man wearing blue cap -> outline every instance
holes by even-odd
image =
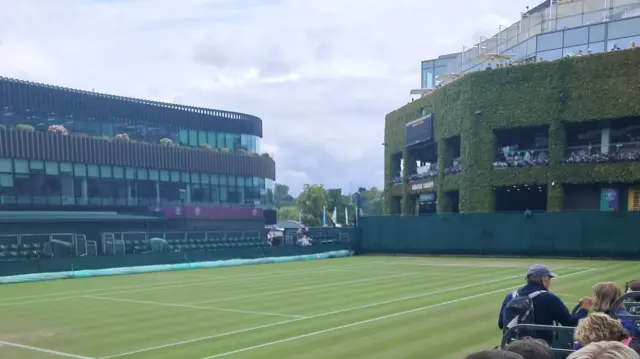
[[[552,326],[557,323],[563,326],[573,327],[577,326],[579,320],[586,317],[591,304],[591,298],[584,296],[574,310],[575,314],[571,313],[559,297],[549,291],[551,279],[559,277],[546,266],[541,264],[535,264],[529,268],[526,276],[527,284],[518,290],[507,295],[502,304],[498,321],[498,326],[504,333],[510,328],[518,324],[531,324]],[[553,335],[552,331],[536,331],[526,333],[526,336],[542,339],[552,344]],[[525,330],[518,333],[523,337]]]

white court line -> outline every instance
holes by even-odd
[[[289,320],[243,329],[222,333],[202,337],[178,342],[141,349],[129,352],[112,355],[100,358],[101,359],[107,359],[126,356],[150,351],[208,340],[231,335],[258,330],[290,323],[337,314],[394,303],[427,296],[440,294],[498,282],[511,279],[522,278],[522,275],[504,277],[489,281],[479,282],[473,284],[430,292],[426,292],[418,294],[365,305],[328,312],[312,315],[301,318]],[[575,272],[577,274],[582,272]]]
[[[410,273],[400,273],[393,275],[356,280],[333,283],[331,283],[324,285],[309,286],[292,289],[259,293],[260,294],[238,296],[234,297],[229,297],[212,300],[190,303],[188,305],[198,305],[212,303],[222,302],[226,301],[250,298],[273,295],[280,294],[291,293],[309,290],[354,284],[367,282],[391,278],[421,274],[412,272]],[[438,275],[442,277],[442,274]]]
[[[288,276],[294,276],[307,273],[322,273],[340,271],[340,269],[325,269],[320,268],[295,271],[291,271],[275,274],[269,274],[258,276],[249,276],[227,277],[223,280],[208,280],[191,283],[171,285],[157,284],[153,287],[144,285],[132,286],[129,288],[139,288],[134,289],[110,292],[106,292],[96,293],[98,295],[106,295],[125,294],[139,292],[158,290],[180,288],[221,283],[226,283],[283,277]],[[39,300],[4,303],[0,302],[0,307],[18,306],[20,305],[42,303],[72,299],[76,299],[83,296],[83,293],[94,293],[99,291],[95,290],[71,292],[68,293],[76,293],[76,295],[61,297],[50,298]],[[108,288],[98,289],[101,290],[108,290]],[[185,283],[183,281],[176,283]],[[17,297],[9,299],[16,299]]]
[[[243,348],[203,358],[201,359],[211,359],[230,355],[248,351],[265,347],[278,344],[292,341],[339,330],[386,319],[422,311],[467,300],[498,293],[521,287],[521,285],[517,286],[513,286],[496,290],[470,296],[456,299],[422,307],[373,318],[340,326],[330,328],[323,330],[292,337]]]
[[[44,353],[57,356],[70,358],[81,359],[96,359],[90,357],[78,355],[46,349],[32,346],[15,343],[12,342],[0,341],[0,346],[4,345],[7,346],[19,348],[32,351]]]
[[[442,273],[420,272],[413,272],[399,271],[397,270],[393,271],[387,270],[367,269],[367,273],[407,273],[414,274],[429,275],[433,275],[442,276]],[[355,272],[362,272],[357,268],[355,269],[332,269],[327,271],[334,271]],[[470,273],[447,273],[446,276],[468,276]]]
[[[72,296],[82,295],[88,293],[103,291],[134,289],[159,286],[165,286],[175,284],[182,284],[196,282],[211,283],[211,280],[204,277],[203,278],[185,279],[152,284],[142,284],[126,286],[120,286],[105,288],[99,288],[76,291],[49,293],[45,293],[38,295],[34,295],[0,298],[0,307],[4,304],[14,304],[12,303],[2,303],[7,301],[29,299],[39,299],[45,297],[65,296],[65,300],[73,297]],[[343,268],[370,268],[374,266],[370,264],[359,264],[355,265],[347,265],[338,267],[334,267],[288,270],[275,271],[258,275],[254,274],[250,275],[233,276],[225,277],[229,280],[235,280],[249,278],[262,278],[266,276],[275,276],[288,275],[291,273],[297,273],[333,271],[338,271]],[[155,272],[153,273],[141,273],[144,274],[158,274],[163,272]],[[219,269],[217,268],[207,268],[210,269]],[[228,267],[219,267],[222,268],[230,268]]]
[[[221,308],[200,306],[183,304],[168,303],[149,301],[145,301],[126,299],[105,297],[99,296],[84,296],[84,298],[88,298],[100,300],[118,302],[140,304],[173,307],[193,309],[217,311],[230,312],[259,315],[273,316],[295,318],[304,318],[304,316],[283,314],[267,312],[255,311]]]
[[[385,262],[375,261],[371,264],[390,265],[415,266],[440,267],[458,267],[479,268],[494,269],[498,268],[511,269],[524,269],[529,268],[530,265],[526,264],[512,263],[493,263],[489,262],[483,263],[475,263],[471,262],[463,263],[438,263],[436,262],[428,263],[410,262],[412,263],[392,262]],[[553,266],[552,264],[553,270],[568,269],[584,270],[595,269],[591,267],[564,266]],[[401,257],[404,258],[412,258],[410,257]]]
[[[481,268],[491,269],[502,268],[509,268],[513,269],[518,268],[527,268],[531,265],[524,264],[514,263],[513,264],[507,263],[489,263],[491,262],[483,263],[463,263],[459,262],[455,263],[450,262],[446,263],[436,263],[438,262],[427,263],[411,262],[413,263],[391,262],[380,262],[376,261],[371,264],[391,265],[417,266],[438,267],[458,267]],[[569,268],[565,266],[558,266],[553,269],[558,269]],[[591,269],[589,268],[583,268],[586,269]]]
[[[212,359],[239,353],[296,340],[339,330],[352,327],[379,321],[386,319],[414,313],[434,308],[480,297],[507,291],[510,290],[521,287],[523,285],[518,285],[487,292],[465,297],[408,310],[394,313],[344,325],[334,327],[314,332],[265,343],[235,350],[206,357],[201,359]],[[586,273],[595,269],[589,269],[583,271],[572,273],[562,277],[566,277]]]

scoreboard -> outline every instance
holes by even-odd
[[[415,145],[421,143],[431,141],[433,138],[433,114],[429,114],[416,120],[410,122],[406,124],[406,143],[405,141],[407,147]]]

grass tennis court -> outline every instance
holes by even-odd
[[[547,264],[562,277],[553,282],[551,289],[572,306],[581,296],[590,294],[591,286],[598,281],[615,281],[621,284],[640,274],[640,263],[607,261],[404,257],[363,257],[279,264],[69,280],[0,286],[0,359],[72,358],[85,359],[141,359],[180,358],[185,359],[242,358],[432,358],[457,359],[472,351],[491,348],[499,343],[500,333],[497,327],[497,312],[505,294],[523,284],[526,268],[535,261]]]

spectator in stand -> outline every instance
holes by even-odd
[[[613,52],[622,50],[616,45],[618,44],[613,44],[611,50],[609,51]]]
[[[505,348],[507,351],[515,353],[519,355],[524,359],[553,359],[554,357],[552,350],[548,343],[542,340],[530,338],[523,338],[512,342]]]
[[[640,341],[636,338],[631,337],[628,332],[624,329],[619,321],[603,313],[594,313],[579,323],[574,333],[574,339],[576,343],[574,349],[579,349],[593,343],[605,341],[613,341],[620,342],[637,352],[640,352]]]
[[[635,41],[631,41],[630,46],[631,49],[636,49],[636,45]]]
[[[582,50],[581,49],[579,50],[578,51],[576,55],[577,56],[582,56],[584,55]]]
[[[500,349],[495,349],[493,350],[488,350],[475,353],[469,355],[465,359],[523,359],[523,357],[515,353]]]
[[[614,342],[602,342],[592,343],[581,349],[569,355],[566,359],[640,359],[640,356],[633,350],[621,343],[613,341]]]
[[[492,71],[492,67],[491,63],[488,63],[487,67],[484,69],[487,71]]]
[[[506,296],[501,307],[498,320],[498,327],[503,330],[503,336],[513,324],[531,324],[551,326],[558,322],[561,326],[575,327],[579,320],[586,317],[591,306],[591,298],[583,297],[574,309],[575,314],[571,313],[559,297],[549,291],[552,278],[558,277],[546,265],[536,264],[530,267],[526,275],[527,284],[520,289]],[[535,331],[530,333],[532,337],[544,340],[551,345],[553,340],[553,333],[549,331]],[[526,310],[525,314],[523,308],[528,308],[532,305],[534,309],[532,311]]]
[[[625,292],[630,293],[628,292],[636,291],[640,291],[640,280],[632,280],[628,282],[627,281]]]
[[[613,314],[620,314],[627,315],[630,314],[626,312],[623,307],[615,308],[613,306],[614,302],[622,295],[622,289],[616,282],[601,282],[593,286],[593,308],[595,312],[602,313],[610,316]],[[623,327],[631,334],[635,334],[634,322],[630,319],[623,319],[621,322]]]
[[[592,55],[592,50],[589,48],[587,51],[587,55]]]

